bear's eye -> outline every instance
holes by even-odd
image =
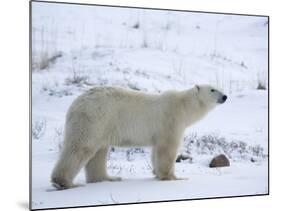
[[[211,92],[215,92],[215,90],[213,89],[210,90]]]

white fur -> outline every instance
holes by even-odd
[[[113,181],[121,179],[108,176],[106,172],[106,159],[109,146],[153,146],[152,157],[153,171],[157,178],[164,180],[169,180],[176,179],[174,172],[175,160],[184,130],[189,126],[203,117],[212,109],[217,105],[217,100],[223,96],[220,91],[210,92],[211,86],[203,85],[205,86],[196,86],[190,90],[182,91],[170,91],[157,95],[148,94],[119,88],[107,87],[94,88],[81,95],[73,102],[68,111],[66,119],[63,150],[51,176],[53,185],[60,189],[74,187],[73,180],[82,167],[85,167],[87,182],[95,182],[105,180]]]

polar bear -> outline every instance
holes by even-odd
[[[132,147],[141,146],[152,146],[152,158],[153,172],[158,180],[174,180],[178,178],[174,175],[175,161],[177,154],[185,129],[202,118],[217,105],[226,102],[227,96],[217,89],[207,85],[197,85],[190,89],[182,91],[168,91],[161,94],[149,94],[138,91],[128,90],[122,88],[106,87],[101,87],[93,88],[87,91],[74,100],[67,113],[66,120],[63,148],[59,159],[51,175],[51,181],[54,187],[58,189],[65,189],[75,187],[73,180],[81,168],[85,167],[86,179],[87,183],[102,181],[118,181],[122,178],[109,176],[106,171],[107,152],[110,146]]]

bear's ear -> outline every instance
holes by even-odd
[[[195,85],[196,90],[197,90],[199,93],[200,89],[199,85]]]

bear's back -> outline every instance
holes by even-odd
[[[103,116],[107,113],[111,113],[112,114],[121,110],[126,110],[128,111],[132,109],[136,109],[143,106],[147,108],[159,103],[156,102],[159,98],[160,95],[156,94],[147,94],[140,91],[128,90],[122,88],[114,87],[96,87],[87,91],[83,94],[77,97],[73,102],[68,111],[68,116],[72,116],[75,112],[76,114],[81,113],[86,113],[87,115]],[[109,115],[106,116],[109,117]]]
[[[140,91],[130,90],[118,87],[96,87],[91,89],[86,92],[84,97],[88,98],[92,100],[101,101],[103,101],[103,103],[109,103],[113,99],[115,103],[119,101],[123,103],[128,102],[136,101],[136,102],[140,101],[141,102],[147,102],[151,101],[151,102],[158,98],[161,95],[157,94],[148,94]]]

